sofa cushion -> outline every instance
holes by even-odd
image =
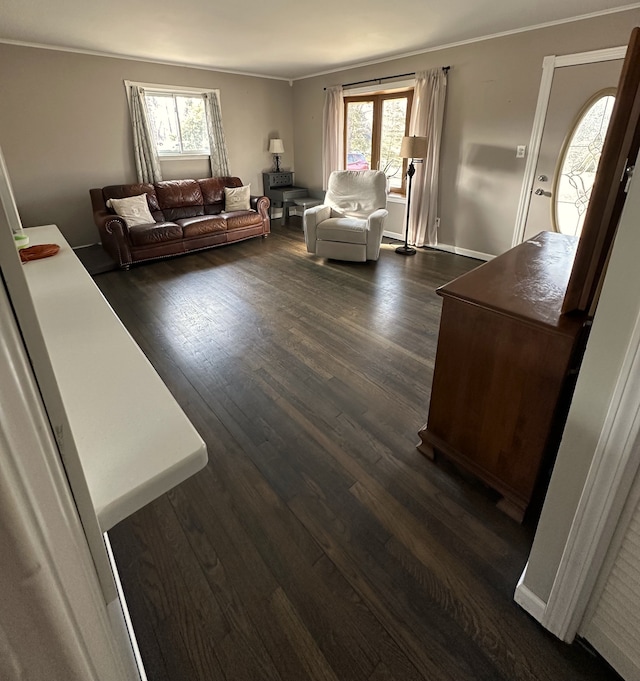
[[[156,183],[155,188],[159,205],[164,215],[166,220],[173,221],[180,219],[204,214],[203,196],[197,181],[193,180],[170,180]]]
[[[160,222],[146,225],[133,226],[129,231],[129,235],[132,245],[137,246],[147,246],[165,242],[178,240],[183,238],[183,230],[178,224],[171,222]]]
[[[224,202],[224,191],[225,187],[239,187],[243,185],[242,181],[236,177],[229,177],[225,176],[223,177],[206,178],[197,180],[202,193],[205,205]]]
[[[183,234],[185,238],[226,231],[227,227],[226,220],[219,216],[208,216],[198,216],[187,218],[177,220],[177,224],[181,226],[183,230]]]
[[[226,221],[228,230],[230,230],[262,224],[262,218],[256,211],[237,211],[232,213],[225,212],[220,215],[226,219]]]
[[[136,184],[118,185],[114,185],[103,187],[102,192],[105,203],[111,199],[119,199],[139,195],[143,193],[147,195],[147,202],[154,220],[159,222],[165,219],[160,209],[155,191],[154,185],[149,183],[134,183]]]
[[[356,244],[367,244],[367,239],[366,227],[367,221],[359,218],[345,217],[335,218],[335,217],[323,221],[318,225],[316,233],[318,240],[332,241]]]
[[[137,196],[128,197],[119,199],[115,198],[107,200],[107,206],[113,209],[118,216],[122,217],[129,228],[136,225],[143,225],[153,223],[155,221],[149,209],[146,196],[144,193]]]
[[[242,211],[250,210],[250,185],[238,187],[224,187],[225,199],[225,212]]]

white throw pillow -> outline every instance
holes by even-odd
[[[224,187],[225,197],[225,211],[229,212],[233,211],[250,210],[250,185],[238,187]]]
[[[109,204],[117,214],[124,219],[128,227],[148,224],[156,222],[155,221],[149,210],[146,193],[141,195],[119,199],[110,199]]]

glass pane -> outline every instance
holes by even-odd
[[[392,99],[385,99],[382,103],[382,114],[380,160],[379,168],[388,176],[390,189],[401,189],[403,181],[403,160],[399,155],[402,140],[405,134],[406,125],[407,103],[406,96]]]
[[[204,101],[202,97],[191,97],[177,96],[176,101],[182,139],[182,149],[183,153],[209,153],[209,148],[204,107]]]
[[[146,99],[150,122],[150,124],[155,135],[157,145],[158,153],[180,153],[179,130],[173,95],[146,95]]]
[[[615,99],[614,95],[602,95],[592,104],[579,119],[567,144],[559,164],[560,171],[556,181],[554,208],[554,216],[556,227],[563,234],[579,235],[581,232],[613,107]]]
[[[347,105],[346,128],[346,170],[368,170],[371,166],[372,142],[373,114],[373,102],[368,100],[363,102],[349,102]]]

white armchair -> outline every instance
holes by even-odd
[[[384,221],[388,214],[386,207],[386,175],[381,171],[368,170],[364,171],[335,171],[330,175],[327,192],[323,204],[305,210],[303,220],[305,239],[307,251],[322,257],[350,261],[378,260],[379,255]]]

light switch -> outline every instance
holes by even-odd
[[[516,154],[516,158],[524,158],[525,156],[526,149],[526,145],[518,145],[517,147]]]

